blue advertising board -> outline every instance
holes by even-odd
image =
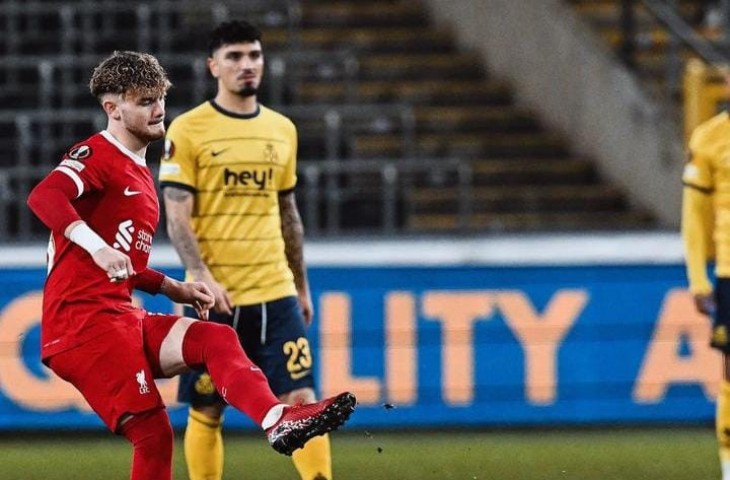
[[[310,332],[321,396],[347,389],[356,393],[360,404],[349,425],[366,428],[530,425],[653,422],[705,422],[713,419],[715,395],[720,377],[720,355],[708,348],[709,320],[695,313],[681,264],[534,266],[316,266],[309,268],[316,316]],[[0,269],[0,429],[104,428],[73,389],[54,375],[39,362],[40,301],[45,270],[39,267]],[[176,380],[159,383],[175,426],[184,425],[187,408],[175,402]],[[139,300],[149,311],[170,312],[174,307],[167,299],[141,294]],[[230,413],[225,424],[230,428],[253,426],[242,415]],[[164,268],[167,274],[181,279],[180,268]]]

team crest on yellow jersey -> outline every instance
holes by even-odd
[[[278,153],[272,144],[268,143],[265,147],[264,152],[264,160],[271,163],[278,163],[279,161]]]

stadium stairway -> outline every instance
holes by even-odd
[[[660,97],[668,97],[675,101],[681,98],[681,89],[679,84],[667,85],[667,71],[672,67],[668,64],[671,39],[669,34],[640,2],[636,2],[634,13],[636,31],[634,69],[637,75],[650,92]],[[620,57],[623,43],[623,35],[621,26],[622,0],[567,0],[580,16],[584,18],[611,49]],[[706,20],[703,5],[709,3],[702,0],[677,0],[677,13],[699,34],[711,41],[719,40],[721,33],[719,26],[709,24]],[[680,48],[681,61],[685,61],[693,55],[687,48]]]
[[[450,32],[432,26],[424,6],[418,2],[377,0],[370,2],[352,0],[339,2],[311,1],[304,5],[304,30],[300,38],[306,48],[322,49],[346,47],[357,53],[359,68],[356,87],[356,102],[368,104],[392,102],[412,106],[415,119],[415,140],[412,153],[418,158],[465,159],[471,168],[472,181],[470,210],[466,218],[462,214],[464,192],[455,172],[439,171],[410,175],[401,192],[404,230],[409,232],[490,231],[625,229],[643,228],[653,224],[650,216],[631,207],[622,192],[603,182],[590,161],[572,156],[567,139],[542,127],[535,115],[516,105],[509,86],[485,72],[481,59],[473,52],[458,50]],[[404,155],[402,136],[396,123],[391,130],[376,122],[349,127],[345,150],[350,158],[396,158]],[[347,100],[347,86],[314,76],[299,83],[293,96],[303,103],[333,104]],[[380,208],[376,198],[367,199],[367,190],[380,190],[377,176],[350,178],[348,185],[363,193],[352,206],[365,222],[377,221],[375,212]]]

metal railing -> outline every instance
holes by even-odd
[[[201,2],[194,0],[158,0],[151,2],[136,0],[121,1],[105,0],[78,0],[74,2],[52,2],[13,0],[6,0],[0,4],[0,20],[2,27],[0,41],[8,55],[22,54],[23,47],[22,42],[42,42],[53,47],[54,52],[61,54],[94,53],[101,40],[106,37],[125,38],[129,43],[126,47],[144,51],[169,52],[178,35],[189,35],[189,30],[176,28],[180,22],[207,30],[219,22],[237,17],[244,17],[264,27],[285,27],[290,31],[292,47],[297,48],[301,18],[300,0],[248,0],[244,2],[229,2],[219,1]],[[126,21],[118,21],[123,15]]]
[[[622,40],[620,50],[623,61],[632,68],[637,67],[636,55],[638,54],[639,30],[637,23],[637,8],[641,7],[670,35],[667,47],[664,80],[667,94],[672,98],[676,97],[681,91],[683,66],[682,47],[687,48],[695,56],[710,64],[727,63],[730,56],[696,31],[679,12],[680,2],[676,0],[622,0],[621,20]],[[726,12],[730,14],[730,0],[722,0]]]
[[[45,109],[54,108],[76,108],[80,98],[89,99],[88,82],[91,72],[104,55],[88,54],[79,55],[63,54],[59,55],[8,55],[0,57],[0,87],[7,92],[20,92],[33,97],[33,102],[28,107]],[[352,52],[304,50],[296,53],[285,51],[275,51],[267,54],[265,84],[263,102],[276,107],[297,102],[298,85],[303,81],[315,77],[344,84],[347,103],[354,103],[357,93],[358,60]],[[173,83],[185,85],[188,108],[213,96],[215,83],[209,75],[205,55],[161,53],[156,56],[169,72]]]
[[[456,213],[460,228],[467,230],[474,209],[472,192],[473,186],[473,174],[471,162],[465,159],[422,158],[412,159],[384,158],[375,159],[343,159],[301,162],[298,169],[300,182],[297,192],[302,217],[308,236],[319,237],[350,233],[389,234],[406,233],[405,221],[412,207],[410,203],[415,179],[436,174],[454,177],[460,193]],[[40,240],[47,236],[47,232],[33,218],[25,203],[28,195],[35,183],[49,173],[51,166],[20,165],[12,167],[0,168],[0,242],[18,242]],[[352,205],[369,208],[377,217],[368,225],[345,226],[346,221],[353,215],[358,215],[352,209]],[[164,236],[164,227],[158,231]]]
[[[299,174],[303,181],[297,195],[302,201],[302,217],[310,236],[343,234],[342,224],[344,216],[358,214],[347,208],[348,201],[371,202],[379,207],[379,220],[376,225],[359,229],[372,233],[389,234],[405,233],[403,219],[409,216],[411,208],[411,196],[415,179],[420,176],[453,173],[460,193],[458,200],[457,215],[460,228],[465,229],[469,224],[473,210],[473,176],[472,163],[465,159],[451,158],[418,158],[406,159],[390,158],[380,159],[374,158],[301,162],[299,166]],[[343,178],[351,181],[343,185]]]
[[[313,184],[321,185],[318,179],[326,179],[327,189],[331,191],[326,199],[326,223],[319,229],[319,215],[310,210],[312,230],[329,234],[337,232],[342,219],[341,206],[336,205],[337,200],[367,189],[367,184],[360,183],[346,192],[336,186],[331,175],[344,175],[356,180],[363,173],[377,173],[382,179],[383,190],[375,193],[383,195],[383,215],[382,228],[387,231],[397,230],[394,211],[396,204],[404,202],[402,198],[396,200],[392,189],[394,177],[404,189],[408,188],[408,174],[413,171],[458,170],[453,161],[433,162],[415,158],[415,124],[414,113],[410,107],[399,105],[316,105],[289,107],[282,112],[295,119],[301,128],[320,129],[317,133],[325,144],[326,159],[321,162],[303,162],[301,169],[307,181],[307,189]],[[0,164],[5,165],[0,171],[0,240],[25,240],[34,237],[33,220],[25,205],[25,199],[35,183],[46,174],[60,158],[61,154],[74,142],[105,128],[107,119],[99,108],[55,110],[51,109],[0,111],[0,125],[14,129],[13,143],[5,145],[0,156]],[[354,129],[386,130],[400,135],[402,148],[401,157],[384,160],[370,160],[342,159],[342,146]],[[168,110],[171,117],[181,113],[182,108]],[[314,193],[307,190],[306,198],[314,198]],[[13,217],[13,222],[6,221],[9,214]],[[11,231],[9,223],[18,225]]]
[[[302,213],[309,232],[314,235],[338,234],[348,229],[352,215],[347,204],[353,201],[379,205],[370,229],[375,233],[395,233],[403,229],[403,218],[411,208],[410,195],[416,177],[444,171],[457,180],[464,192],[459,201],[459,216],[462,226],[468,223],[471,210],[471,165],[464,160],[416,158],[416,121],[412,107],[405,105],[357,105],[360,65],[354,52],[343,50],[314,51],[301,48],[301,0],[254,0],[243,2],[180,0],[141,1],[82,0],[66,2],[7,0],[0,3],[0,46],[6,54],[0,57],[0,87],[7,97],[17,91],[16,109],[0,111],[0,241],[24,241],[43,238],[46,234],[27,208],[24,201],[35,183],[49,172],[69,145],[105,127],[107,119],[89,96],[87,82],[92,69],[108,52],[110,39],[115,39],[114,48],[130,48],[154,53],[171,74],[172,82],[178,84],[186,97],[168,102],[168,118],[211,97],[215,86],[208,74],[202,45],[191,47],[190,31],[206,31],[221,20],[244,17],[266,28],[286,29],[285,43],[266,51],[267,73],[261,100],[293,118],[301,133],[317,137],[323,143],[322,160],[300,162]],[[347,159],[345,151],[355,132],[398,134],[400,144],[399,158],[375,159]],[[299,84],[311,80],[342,84],[343,104],[298,106]],[[179,55],[174,46],[183,44],[201,51]]]
[[[360,66],[356,55],[347,49],[322,51],[314,50],[289,50],[281,52],[275,52],[267,54],[267,66],[271,91],[269,100],[272,105],[285,105],[285,91],[288,85],[292,94],[291,103],[298,103],[298,86],[305,80],[315,77],[325,81],[345,82],[345,102],[352,103],[357,99],[357,82]]]
[[[88,86],[88,80],[94,67],[99,63],[104,56],[91,54],[77,55],[66,54],[57,56],[43,55],[38,56],[20,55],[11,55],[0,57],[0,72],[4,74],[0,86],[11,91],[23,91],[34,98],[36,104],[28,106],[41,109],[76,109],[80,98],[91,99]],[[191,100],[191,105],[203,101],[212,87],[204,57],[196,58],[190,55],[170,54],[162,54],[157,56],[163,66],[183,77],[189,83],[186,87],[186,94]],[[178,79],[172,77],[173,85]]]
[[[303,129],[315,129],[324,133],[325,143],[325,159],[330,160],[341,159],[344,155],[342,149],[351,133],[366,131],[377,133],[397,133],[400,137],[400,156],[406,159],[414,158],[416,154],[416,123],[415,114],[412,106],[405,104],[386,104],[382,105],[372,104],[363,105],[359,104],[337,104],[333,105],[292,105],[283,107],[281,111],[293,119],[298,126],[301,133]]]
[[[314,134],[322,139],[326,159],[331,160],[342,158],[344,154],[342,149],[351,134],[359,132],[394,133],[400,137],[400,156],[407,159],[416,156],[416,124],[415,113],[410,105],[400,104],[367,105],[350,104],[284,106],[280,111],[294,120],[300,130]],[[44,164],[50,165],[59,159],[58,147],[67,148],[71,143],[102,129],[106,126],[106,115],[97,107],[86,109],[54,109],[44,108],[0,111],[0,124],[5,124],[5,131],[12,125],[12,144],[8,143],[0,154],[0,165],[17,166]],[[167,118],[174,118],[187,108],[178,106],[167,108]],[[85,128],[81,133],[75,127],[82,123]],[[9,139],[0,136],[0,141]]]

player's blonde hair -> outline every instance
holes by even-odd
[[[99,100],[106,93],[122,94],[133,93],[145,96],[162,97],[172,85],[164,69],[156,58],[149,54],[130,51],[117,51],[101,62],[93,71],[89,85],[91,93]]]

